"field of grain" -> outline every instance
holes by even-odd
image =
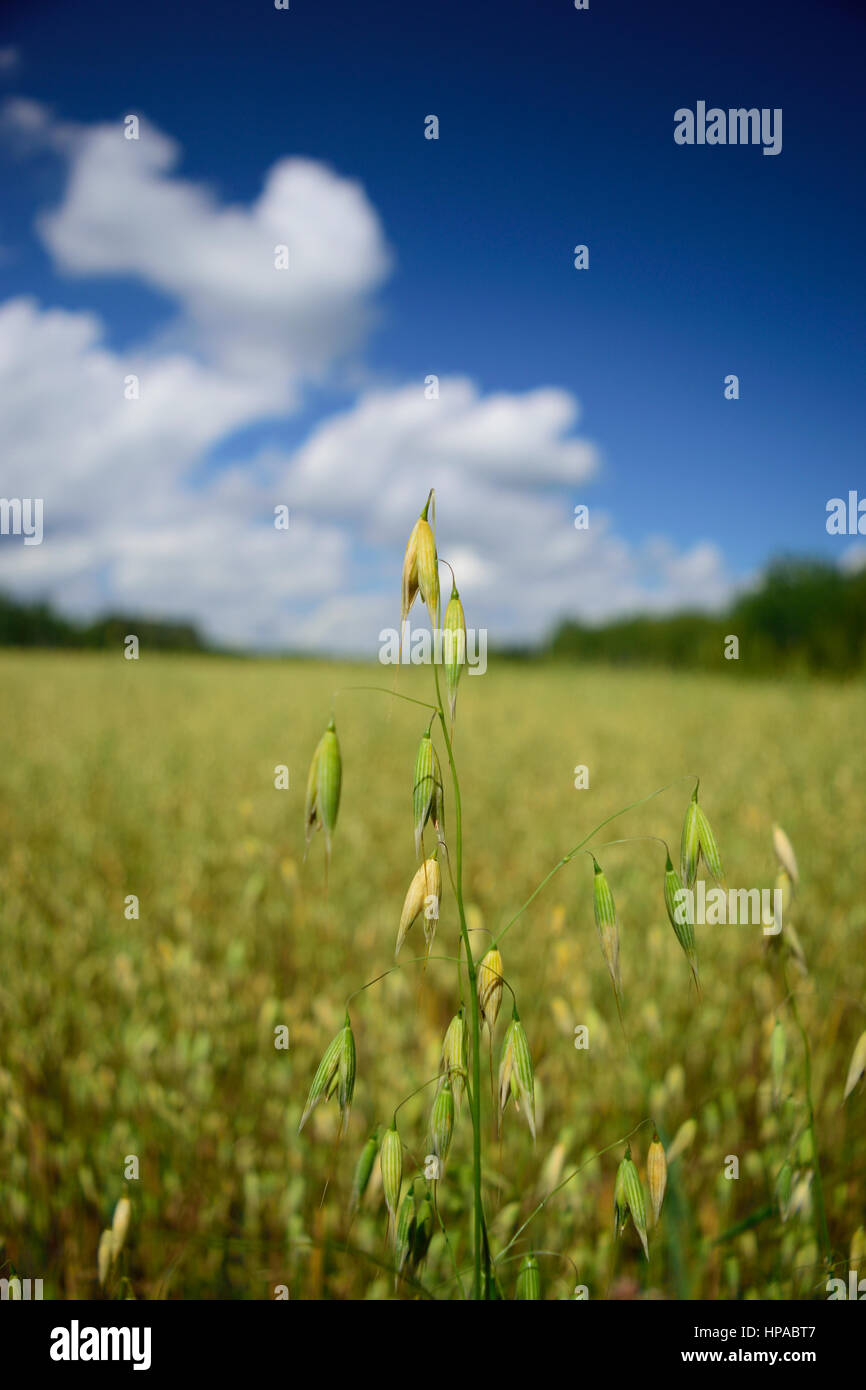
[[[271,1299],[280,1285],[294,1298],[458,1298],[471,1265],[469,1119],[464,1107],[439,1195],[442,1221],[414,1284],[395,1289],[377,1173],[351,1225],[347,1214],[354,1161],[370,1130],[437,1071],[441,1039],[457,1001],[457,966],[445,960],[399,969],[352,1001],[359,1070],[349,1132],[338,1147],[336,1103],[319,1107],[300,1136],[297,1123],[320,1055],[342,1022],[347,995],[390,968],[402,899],[415,866],[411,810],[413,757],[427,718],[421,708],[345,686],[394,683],[393,669],[304,662],[6,653],[0,657],[0,1271],[43,1279],[46,1298],[85,1298],[96,1294],[98,1240],[124,1190],[134,1210],[126,1247],[106,1293],[134,1297]],[[557,875],[506,937],[501,952],[532,1050],[537,1083],[538,1144],[509,1105],[500,1142],[485,1088],[485,1201],[503,1294],[512,1297],[520,1256],[537,1250],[544,1298],[592,1297],[826,1297],[799,1016],[810,1043],[812,1104],[831,1261],[846,1278],[852,1239],[866,1221],[866,1097],[861,1086],[842,1104],[848,1062],[866,1023],[863,690],[856,685],[750,683],[734,666],[712,677],[508,665],[493,661],[486,675],[462,681],[454,743],[464,795],[465,889],[475,941],[508,920],[557,860],[608,814],[670,782],[677,785],[606,827],[592,844],[611,882],[620,918],[625,1038],[593,921],[591,860],[581,853]],[[677,846],[693,775],[701,775],[701,802],[717,835],[729,885],[773,886],[772,823],[783,825],[798,855],[802,883],[790,914],[809,966],[804,975],[753,926],[697,927],[704,1002],[699,1004],[662,901],[663,850],[651,841],[601,848],[618,836],[661,835]],[[667,1197],[645,1261],[632,1225],[613,1239],[613,1183],[628,1133],[641,1177],[654,1123],[665,1143],[694,1136],[670,1166]],[[326,898],[321,835],[304,863],[303,805],[307,766],[333,707],[343,753],[343,793]],[[400,1109],[408,1177],[424,1165],[431,1086]],[[455,955],[458,923],[447,881],[433,954]],[[430,670],[401,669],[398,690],[428,700]],[[513,1246],[504,1248],[546,1193],[578,1166],[582,1170],[537,1213]],[[777,1019],[784,1030],[784,1062],[774,1088],[769,1043]],[[774,1187],[784,1163],[792,1179],[783,1218]],[[575,765],[589,767],[589,789],[574,789]],[[588,1026],[589,1048],[574,1048],[576,1026]],[[273,784],[279,764],[289,767],[288,791]],[[129,894],[139,898],[139,918],[124,915]],[[279,1026],[288,1027],[289,1048],[274,1046]],[[446,831],[454,826],[446,787]]]

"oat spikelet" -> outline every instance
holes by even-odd
[[[866,1032],[862,1032],[855,1046],[848,1070],[843,1099],[843,1103],[853,1091],[866,1069]]]
[[[112,1219],[112,1249],[111,1254],[112,1262],[117,1260],[123,1248],[130,1223],[132,1207],[129,1199],[124,1196],[119,1199],[115,1207]]]
[[[615,1224],[619,1234],[624,1229],[629,1213],[641,1242],[645,1256],[649,1259],[646,1225],[646,1214],[643,1190],[637,1169],[631,1157],[630,1145],[618,1170],[615,1184],[614,1205]]]
[[[649,1191],[654,1219],[654,1223],[658,1223],[666,1189],[667,1173],[667,1166],[664,1148],[659,1139],[657,1132],[654,1132],[652,1141],[648,1149],[646,1166]]]
[[[718,846],[708,820],[698,802],[699,783],[694,789],[684,820],[681,843],[681,876],[687,888],[692,888],[698,873],[699,864],[702,859],[711,876],[720,884],[723,880],[723,871]]]
[[[440,1176],[447,1160],[453,1134],[455,1112],[453,1092],[450,1083],[446,1080],[442,1085],[434,1099],[431,1112],[430,1129],[431,1152],[439,1159],[439,1172]]]
[[[408,888],[401,913],[395,950],[395,957],[399,952],[409,930],[423,911],[425,940],[428,953],[432,943],[438,918],[441,893],[441,872],[437,857],[438,850],[418,868]]]
[[[427,608],[434,630],[438,628],[440,599],[437,556],[433,529],[427,518],[435,495],[431,489],[423,509],[410,535],[404,556],[401,586],[401,648],[407,619],[416,596],[420,595]]]
[[[494,1030],[501,1002],[503,983],[503,964],[501,955],[497,947],[492,947],[483,957],[477,970],[477,991],[482,1023],[487,1025],[491,1038]]]
[[[440,1064],[440,1075],[450,1081],[457,1111],[459,1111],[465,1091],[468,1074],[468,1038],[463,1006],[450,1022],[443,1041]]]
[[[789,838],[780,826],[773,825],[773,845],[776,856],[781,867],[787,874],[795,886],[799,881],[799,874],[797,860]]]
[[[368,1186],[378,1152],[380,1135],[378,1128],[370,1136],[363,1147],[357,1161],[353,1179],[350,1207],[350,1212],[354,1213],[363,1198]]]
[[[432,740],[431,731],[428,727],[420,741],[416,757],[413,778],[413,818],[416,856],[420,853],[423,830],[428,820],[432,820],[440,842],[444,833],[444,793],[440,764]]]
[[[466,661],[466,630],[464,610],[455,584],[452,582],[452,590],[443,621],[443,656],[449,704],[450,721],[453,728],[456,708],[457,689]]]
[[[356,1065],[356,1054],[354,1038],[347,1012],[343,1027],[330,1043],[316,1071],[298,1129],[302,1130],[309,1116],[318,1104],[329,1099],[336,1091],[341,1114],[340,1135],[344,1132],[347,1125],[354,1092]]]
[[[379,1155],[383,1192],[389,1215],[389,1230],[395,1237],[402,1182],[403,1163],[402,1156],[402,1144],[396,1126],[392,1125],[386,1132],[383,1138]]]
[[[617,916],[614,901],[607,879],[595,857],[591,855],[594,867],[593,895],[594,913],[603,953],[613,985],[618,1011],[622,1019],[622,993],[619,958],[619,937]]]
[[[689,1118],[679,1127],[668,1150],[667,1156],[668,1166],[672,1163],[692,1145],[697,1133],[697,1121],[693,1118]]]
[[[97,1265],[98,1281],[100,1288],[105,1287],[111,1268],[112,1260],[113,1234],[111,1229],[106,1229],[101,1232],[97,1254]]]
[[[502,1120],[510,1095],[514,1100],[515,1106],[519,1113],[522,1103],[533,1141],[536,1137],[534,1079],[532,1064],[526,1035],[515,1006],[512,1019],[508,1026],[503,1042],[499,1073],[499,1102],[498,1129],[501,1134]]]
[[[692,973],[699,996],[701,991],[698,969],[694,928],[692,920],[693,914],[681,880],[670,858],[670,854],[666,852],[666,859],[664,879],[664,899],[669,920],[685,955]]]
[[[326,868],[330,860],[332,837],[336,824],[341,793],[342,765],[340,750],[333,717],[315,751],[308,775],[305,805],[306,845],[308,849],[314,831],[321,828],[324,832],[326,849]]]

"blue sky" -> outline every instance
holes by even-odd
[[[476,622],[503,636],[539,636],[565,612],[596,618],[640,607],[719,604],[778,552],[805,551],[839,561],[856,544],[825,534],[825,502],[866,483],[862,459],[864,425],[862,87],[863,22],[853,4],[730,4],[717,12],[691,4],[541,3],[293,3],[287,13],[256,3],[52,4],[6,6],[1,36],[4,202],[0,222],[0,323],[5,310],[12,444],[2,494],[45,496],[46,538],[41,548],[2,543],[0,586],[48,594],[74,612],[113,606],[193,616],[223,640],[368,649],[391,612],[402,541],[430,482],[438,486],[441,552],[460,558]],[[674,110],[697,104],[783,108],[783,152],[767,158],[758,147],[679,147],[673,141]],[[250,263],[282,218],[312,234],[312,269],[302,255],[279,317]],[[142,399],[119,416],[107,383],[140,372]],[[307,161],[278,183],[273,215],[261,205],[263,183],[288,160]],[[276,538],[268,519],[276,501],[290,506],[290,533]],[[569,521],[576,502],[590,505],[590,533],[577,534]],[[143,121],[137,148],[118,133],[128,112]],[[440,376],[441,400],[423,401],[426,374]],[[589,244],[590,270],[573,269],[574,244]],[[739,375],[740,400],[723,399],[725,374]],[[424,140],[424,117],[439,116],[439,141]]]

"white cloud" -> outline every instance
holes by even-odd
[[[174,299],[181,307],[191,344],[240,371],[273,373],[275,365],[300,376],[321,371],[332,359],[357,343],[369,316],[368,298],[387,273],[388,257],[379,220],[360,185],[309,159],[282,159],[269,170],[260,196],[249,206],[223,204],[212,190],[176,175],[180,147],[144,120],[137,140],[125,139],[121,122],[76,131],[70,142],[70,176],[61,207],[39,219],[42,237],[61,268],[77,275],[132,274]],[[275,247],[288,248],[288,269],[275,269]]]
[[[322,421],[293,454],[265,453],[215,470],[206,457],[237,430],[296,410],[309,375],[326,372],[359,341],[389,259],[379,219],[360,186],[307,159],[282,159],[267,173],[262,193],[251,205],[227,205],[213,192],[178,175],[179,147],[143,121],[140,141],[125,141],[121,123],[85,128],[59,124],[41,105],[20,99],[4,108],[2,127],[23,152],[41,145],[69,162],[69,180],[60,207],[38,221],[45,244],[64,274],[131,275],[169,297],[175,317],[167,330],[123,353],[108,346],[102,322],[92,314],[47,308],[24,296],[0,304],[0,427],[4,440],[3,493],[45,499],[43,545],[0,544],[0,587],[47,595],[80,615],[108,608],[195,619],[212,637],[242,646],[300,646],[375,654],[379,630],[397,624],[402,547],[430,485],[437,487],[440,551],[456,568],[469,622],[499,640],[536,638],[564,614],[595,618],[641,608],[720,603],[731,590],[721,554],[701,541],[680,550],[662,537],[634,547],[613,533],[609,520],[592,505],[590,531],[575,532],[571,518],[599,467],[596,449],[574,433],[580,413],[571,393],[553,388],[485,395],[467,378],[442,379],[439,400],[426,400],[423,382],[363,391],[350,409]],[[275,531],[272,508],[282,502],[292,509],[289,532]],[[273,269],[274,244],[289,245],[291,269]],[[140,380],[140,400],[126,400],[123,385],[132,373]]]

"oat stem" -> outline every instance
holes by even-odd
[[[604,819],[555,865],[537,886],[519,910],[502,929],[494,939],[492,946],[497,946],[510,928],[523,914],[560,869],[570,862],[585,845],[608,824],[612,821],[677,785],[684,778],[680,778],[635,801],[619,809]],[[685,774],[691,779],[693,774]]]
[[[489,1287],[489,1254],[486,1250],[482,1196],[480,1049],[480,1021],[476,966],[472,950],[465,914],[462,884],[462,808],[459,780],[441,696],[438,669],[434,661],[433,668],[439,717],[452,777],[455,809],[455,857],[453,881],[462,937],[466,955],[472,1026],[472,1085],[468,1096],[473,1129],[474,1256],[473,1298],[477,1301],[482,1298],[482,1266],[486,1265],[485,1296]]]

